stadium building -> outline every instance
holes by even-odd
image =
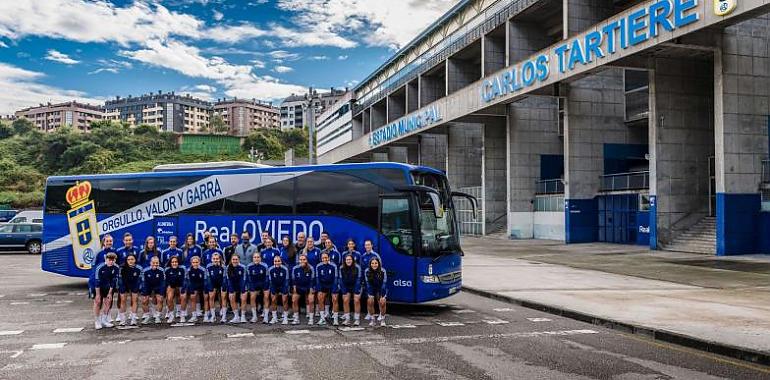
[[[651,248],[729,255],[770,252],[770,170],[768,166],[770,111],[770,70],[769,66],[770,4],[757,0],[462,0],[353,89],[351,138],[319,156],[319,163],[388,160],[432,166],[446,171],[453,187],[478,194],[482,207],[480,225],[461,219],[465,233],[502,233],[517,238],[547,238],[572,243],[595,241],[647,245]]]

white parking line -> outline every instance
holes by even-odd
[[[73,303],[73,301],[71,300],[58,300],[54,302],[57,304],[66,304]]]
[[[183,341],[190,340],[194,339],[194,336],[168,336],[166,339],[166,340],[171,341]]]
[[[310,333],[310,330],[306,330],[302,329],[304,330],[286,330],[285,333],[294,335],[295,334],[306,334]]]
[[[361,331],[366,330],[362,327],[341,327],[337,330],[344,332],[357,331]]]
[[[0,298],[4,298],[5,296],[5,294],[0,294]]]
[[[74,333],[83,331],[84,328],[82,327],[75,327],[71,328],[58,328],[52,331],[55,333]]]
[[[452,327],[463,326],[466,324],[459,322],[436,322],[438,325],[446,327]]]
[[[125,344],[131,342],[130,338],[129,340],[108,341],[104,341],[100,343],[103,345],[113,345],[117,344],[120,345]]]
[[[483,320],[485,323],[493,325],[504,324],[508,324],[509,322],[509,321],[498,319],[494,319],[492,320]]]
[[[30,303],[26,301],[17,301],[15,302],[11,302],[10,305],[27,305]]]
[[[39,350],[56,349],[60,349],[64,347],[67,343],[47,343],[45,344],[36,344],[31,347],[32,350]]]
[[[117,331],[118,330],[122,330],[135,329],[140,328],[137,326],[116,326]]]
[[[24,330],[7,330],[3,331],[0,331],[0,336],[18,335],[24,332]]]
[[[461,309],[457,310],[453,310],[451,311],[457,314],[465,314],[476,313],[476,311],[475,310],[467,309]]]
[[[170,325],[172,327],[180,327],[195,326],[195,323],[175,323]]]
[[[227,337],[230,338],[236,338],[253,337],[255,336],[254,333],[250,332],[246,333],[239,333],[227,334]]]
[[[510,308],[494,308],[493,311],[498,312],[510,312],[515,310],[511,308]]]
[[[390,325],[391,328],[396,329],[414,328],[416,328],[416,326],[412,324],[403,324],[399,325]]]
[[[7,351],[4,350],[0,351],[1,354],[12,354],[8,357],[12,358],[16,358],[21,355],[24,351],[22,350],[11,350]]]
[[[47,293],[32,293],[27,296],[29,297],[43,297],[47,296]]]
[[[526,319],[532,322],[548,322],[552,321],[551,319],[547,318],[528,318]]]

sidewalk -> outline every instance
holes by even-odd
[[[531,240],[523,241],[472,238],[464,237],[462,243],[465,250],[463,284],[467,290],[579,319],[648,335],[660,339],[767,364],[770,353],[770,256],[758,256],[721,258],[712,256],[647,250],[642,247],[610,244],[586,244],[566,245],[560,242]]]

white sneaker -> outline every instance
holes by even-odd
[[[227,314],[222,314],[221,318],[220,319],[220,323],[225,323],[227,322],[226,315]]]
[[[102,326],[106,328],[110,328],[114,327],[113,323],[111,323],[106,317],[104,321],[102,321]]]
[[[240,318],[240,323],[246,323],[247,321],[245,314],[245,313],[242,312]]]
[[[368,313],[367,313],[364,319],[367,320],[367,321],[372,319],[372,315]]]
[[[377,321],[382,321],[386,318],[385,317],[384,315],[380,315],[377,317]]]
[[[151,318],[149,314],[144,314],[142,318],[142,319],[141,323],[145,325],[150,323],[150,320]]]
[[[298,316],[295,316],[292,321],[291,324],[294,325],[298,325],[300,322],[300,320]]]
[[[347,326],[351,325],[350,324],[350,315],[349,315],[345,314],[347,315],[343,315],[342,325]]]
[[[273,317],[269,320],[269,324],[276,324],[277,322],[277,317],[275,316],[271,316]]]
[[[326,320],[323,316],[321,317],[320,317],[317,324],[322,326],[327,324]]]
[[[103,327],[102,323],[101,322],[101,318],[99,318],[95,320],[95,329],[98,330],[102,329]]]
[[[186,321],[189,323],[193,323],[197,322],[197,315],[196,313],[192,313],[192,314],[188,320]]]
[[[358,326],[360,325],[360,321],[359,319],[355,319],[353,323],[354,326]]]
[[[116,318],[115,321],[118,324],[124,323],[125,321],[125,317],[122,313],[118,313]]]
[[[335,314],[332,318],[333,322],[332,321],[333,326],[338,326],[339,324],[338,317],[339,316]]]
[[[380,319],[380,326],[382,327],[386,326],[386,323],[384,317],[381,321]]]
[[[240,318],[238,313],[235,313],[234,317],[228,322],[232,323],[240,323]]]
[[[180,314],[178,318],[179,318],[179,323],[184,323],[186,319],[186,315],[184,314]]]
[[[283,316],[282,321],[282,325],[288,325],[288,316]]]
[[[264,314],[263,317],[263,322],[264,324],[268,324],[269,323],[269,319],[268,314]]]
[[[312,314],[311,316],[308,316],[308,325],[313,325],[314,323]]]
[[[375,325],[375,320],[373,319],[371,319],[369,325],[370,327],[374,327]]]
[[[137,325],[137,321],[136,316],[131,316],[130,320],[130,324],[131,326],[135,326]]]
[[[174,314],[172,313],[168,313],[166,322],[170,324],[174,322]]]
[[[203,319],[203,323],[208,323],[212,322],[208,314],[206,314]]]
[[[160,315],[156,315],[154,318],[154,323],[156,324],[160,324],[161,322],[161,320]]]
[[[125,318],[119,318],[119,325],[122,326],[126,326],[127,322],[127,318],[123,317]]]

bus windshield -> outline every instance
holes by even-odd
[[[444,177],[433,173],[413,172],[414,184],[431,187],[438,190],[442,209],[444,210],[443,215],[436,216],[429,196],[423,192],[418,196],[419,205],[419,221],[422,244],[422,255],[435,257],[450,253],[455,253],[460,250],[455,221],[455,217],[448,185]]]

